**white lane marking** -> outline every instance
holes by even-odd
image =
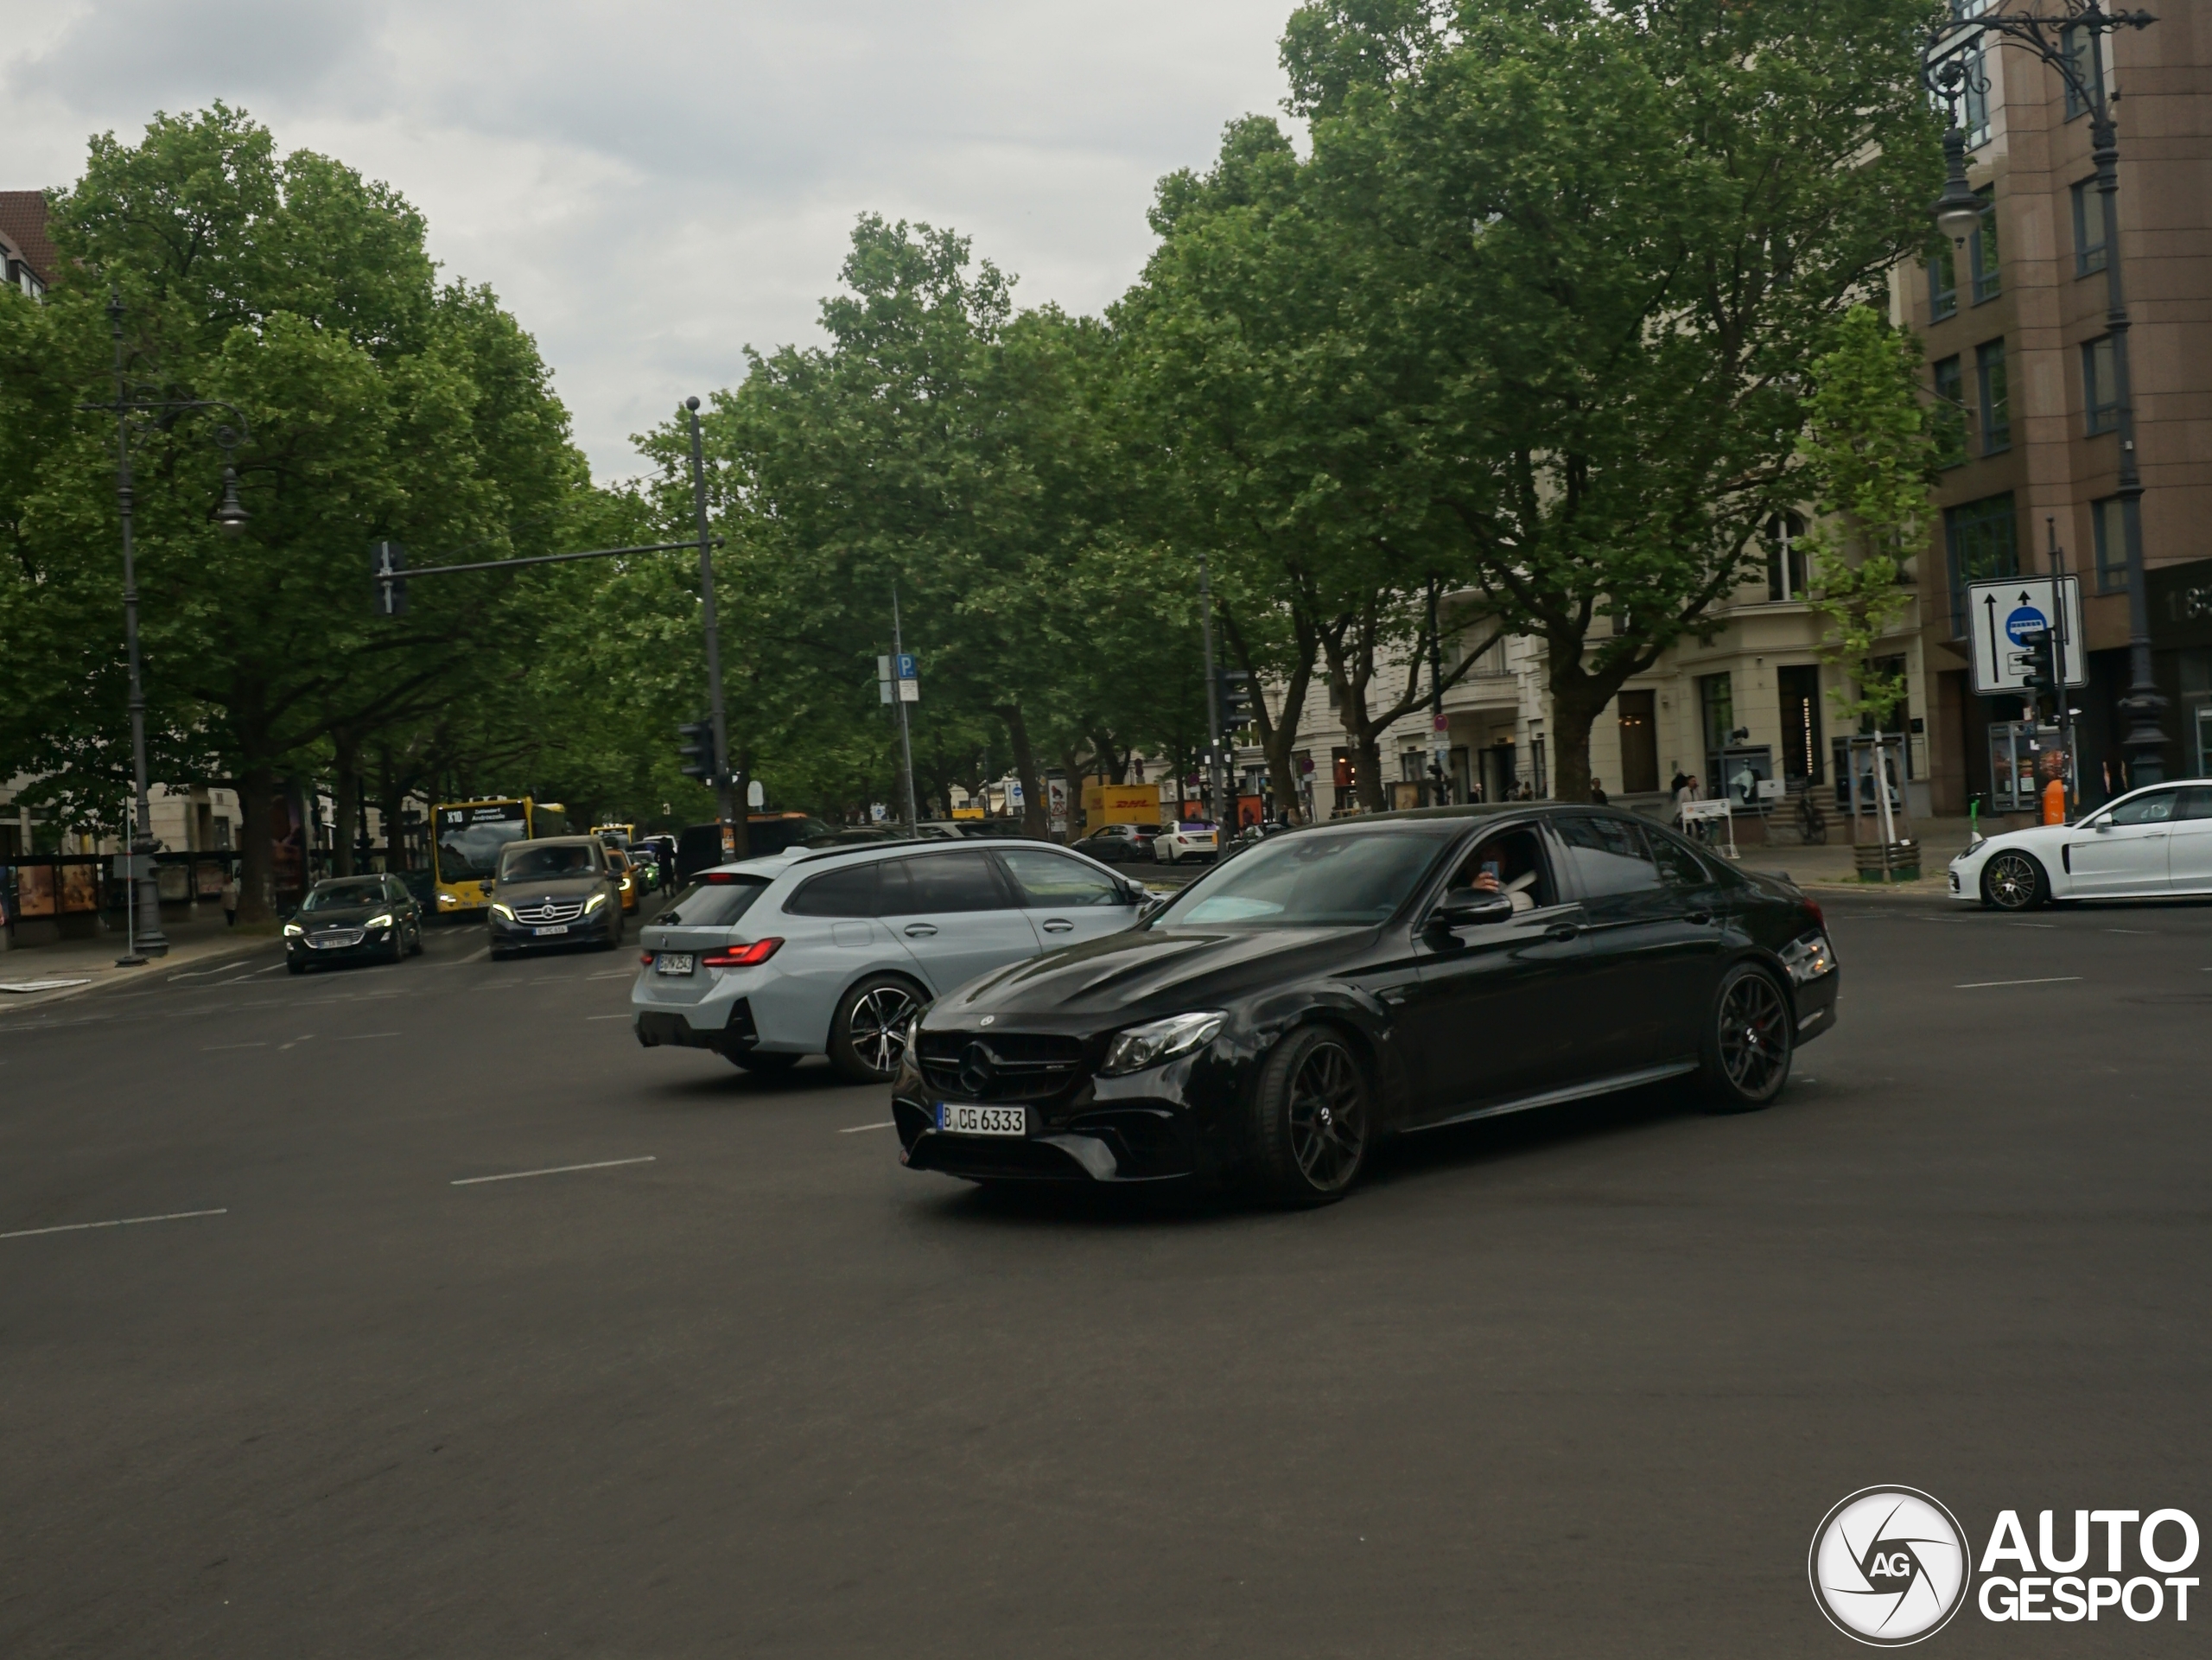
[[[2139,937],[2158,937],[2157,931],[2142,931],[2115,928],[2108,928],[2104,930],[2107,933]]]
[[[885,1128],[894,1128],[896,1121],[884,1121],[880,1123],[871,1123],[842,1129],[837,1133],[849,1135]]]
[[[603,1021],[631,1018],[630,1013],[626,1011],[620,1013],[586,1017],[588,1021]]]
[[[601,980],[610,978],[629,978],[633,976],[633,970],[626,969],[593,974],[585,977],[593,980]]]
[[[490,947],[487,944],[476,951],[460,959],[461,964],[467,964],[488,959],[490,953]]]
[[[1983,983],[1967,983],[1957,985],[1954,989],[1987,989],[2077,982],[2083,977],[2076,976],[2069,976]]]
[[[657,1155],[641,1156],[529,1170],[453,1180],[448,1184],[454,1186],[472,1185],[625,1166],[655,1161]]]
[[[265,1041],[252,1041],[225,1045],[203,1046],[202,1053],[212,1053],[254,1047],[268,1046]]]
[[[254,975],[264,974],[286,966],[284,962],[280,962],[253,971]]]
[[[404,1034],[396,1031],[357,1034],[340,1034],[332,1040],[340,1041],[353,1040],[362,1040],[397,1037]]]
[[[304,1034],[292,1041],[279,1045],[280,1051],[288,1050],[299,1043],[313,1040],[314,1034]]]
[[[225,1215],[228,1210],[221,1208],[31,1229],[0,1233],[0,1239],[39,1236],[62,1232],[118,1227],[170,1220]]]

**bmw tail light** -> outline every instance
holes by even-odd
[[[704,954],[700,959],[701,966],[709,968],[731,968],[755,966],[768,960],[784,943],[782,938],[772,937],[756,941],[741,947]]]

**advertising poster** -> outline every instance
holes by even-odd
[[[199,898],[219,898],[224,886],[226,873],[224,867],[218,863],[197,862],[194,867],[195,895]]]
[[[67,913],[94,913],[99,907],[99,871],[97,862],[67,863],[60,867],[60,909]]]
[[[23,919],[53,917],[58,911],[54,866],[26,864],[17,868],[18,913]]]

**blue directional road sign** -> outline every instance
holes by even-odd
[[[2030,664],[2022,637],[2031,630],[2051,628],[2056,636],[2056,651],[2060,681],[2071,688],[2087,684],[2087,655],[2079,583],[2076,577],[2041,576],[2004,578],[1970,584],[1967,590],[1967,631],[1971,651],[1974,690],[1980,696],[2025,693]]]

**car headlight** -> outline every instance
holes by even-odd
[[[285,938],[291,938],[302,936],[305,931],[301,925],[295,923],[288,923],[283,925],[283,932]]]
[[[493,913],[510,921],[514,919],[512,910],[505,902],[495,902],[489,907]]]
[[[1793,942],[1780,953],[1783,962],[1796,983],[1803,984],[1834,971],[1835,964],[1830,943],[1823,932],[1815,931]]]
[[[1109,1048],[1100,1075],[1111,1077],[1133,1072],[1193,1050],[1213,1040],[1226,1020],[1223,1012],[1196,1012],[1173,1016],[1131,1027],[1116,1034]]]
[[[391,913],[387,913],[371,919],[365,925],[371,929],[383,929],[391,927],[393,924],[394,919]]]
[[[607,901],[607,896],[603,891],[593,895],[585,906],[585,914],[588,914],[594,911]]]

